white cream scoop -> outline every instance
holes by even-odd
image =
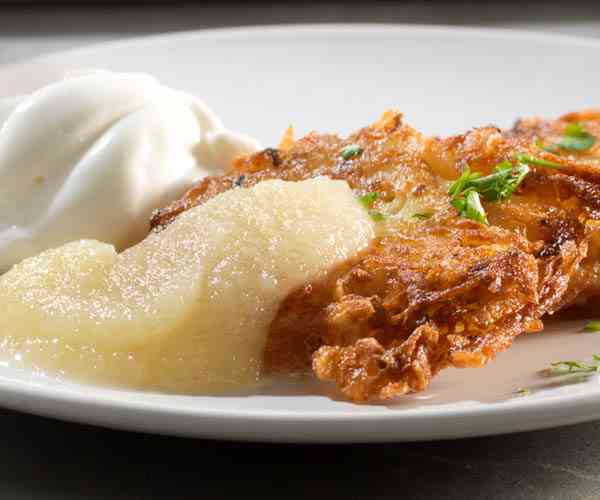
[[[153,209],[163,206],[178,197],[197,180],[209,174],[222,174],[235,156],[252,152],[260,147],[255,140],[227,130],[216,115],[195,97],[166,87],[149,75],[94,71],[75,74],[40,89],[29,95],[0,100],[0,273],[25,258],[69,241],[85,238],[97,239],[112,244],[120,251],[141,240],[148,233],[148,221]]]

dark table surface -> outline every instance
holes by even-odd
[[[290,498],[455,499],[600,499],[600,422],[528,433],[454,441],[381,445],[323,446],[271,445],[205,441],[120,432],[72,424],[6,411],[0,413],[0,499],[205,498],[266,497]],[[45,1],[42,6],[4,5],[0,2],[0,63],[11,62],[48,52],[106,40],[176,30],[236,25],[293,22],[400,22],[492,26],[600,36],[600,2],[516,1],[469,2],[413,1],[340,2],[327,0],[320,2],[250,2],[203,3],[199,5],[158,3],[150,7],[107,5],[89,8],[74,5],[57,7]]]
[[[195,440],[112,431],[6,412],[0,420],[0,441],[2,445],[0,475],[0,499],[105,499],[170,498],[174,499],[250,497],[356,499],[478,499],[488,498],[512,500],[587,499],[600,498],[600,422],[549,430],[502,436],[437,442],[366,445],[272,445]]]

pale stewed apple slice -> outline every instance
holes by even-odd
[[[143,389],[183,393],[218,393],[259,381],[267,328],[283,298],[293,290],[368,246],[375,233],[372,220],[345,182],[319,178],[300,182],[266,181],[252,188],[231,190],[181,215],[162,232],[151,234],[138,245],[118,255],[112,246],[90,240],[71,243],[26,260],[0,278],[0,359],[14,366],[32,367],[45,373],[57,373],[80,380]]]

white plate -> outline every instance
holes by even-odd
[[[72,69],[91,67],[152,72],[169,84],[201,96],[234,128],[256,136],[265,144],[274,144],[290,122],[302,133],[311,130],[347,132],[371,122],[384,110],[393,106],[406,112],[407,121],[429,134],[450,134],[492,122],[508,127],[518,115],[541,114],[551,116],[600,103],[600,73],[595,66],[600,42],[517,32],[447,28],[359,25],[326,25],[218,30],[162,36],[111,44],[55,55],[0,71],[0,95],[25,92]],[[519,338],[514,347],[482,370],[445,370],[424,394],[405,397],[393,405],[354,405],[328,397],[329,387],[313,383],[282,384],[263,394],[237,397],[185,397],[113,390],[57,381],[5,369],[0,371],[0,400],[6,407],[59,418],[125,429],[170,434],[245,440],[335,442],[418,440],[470,436],[542,428],[600,418],[600,386],[597,376],[576,385],[555,385],[535,374],[554,360],[584,358],[600,350],[600,336],[581,333],[582,321],[562,321],[548,327],[546,333]],[[510,393],[523,386],[536,388],[532,396],[516,397]]]

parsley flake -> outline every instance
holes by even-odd
[[[385,220],[386,216],[382,213],[375,210],[371,210],[375,201],[379,198],[379,192],[370,192],[366,194],[358,197],[358,201],[369,211],[369,214],[374,221],[379,222]]]
[[[588,322],[583,329],[587,332],[593,333],[600,332],[600,321],[596,320]]]
[[[458,180],[453,183],[450,187],[448,191],[448,195],[452,197],[456,197],[468,187],[471,182],[481,177],[481,172],[471,172],[470,167],[467,165]]]
[[[569,149],[579,151],[583,151],[589,149],[595,144],[597,139],[595,137],[584,130],[581,124],[576,122],[568,124],[565,129],[565,136],[558,145],[564,149]]]
[[[356,157],[363,153],[363,149],[357,144],[351,144],[346,146],[341,150],[340,154],[343,159],[346,160]]]
[[[531,394],[531,390],[527,388],[518,388],[514,393],[515,395],[520,396],[527,396]]]
[[[564,135],[559,142],[545,147],[541,144],[541,141],[536,141],[536,145],[542,149],[552,153],[556,153],[560,150],[575,151],[585,151],[589,149],[597,142],[597,138],[591,134],[585,131],[581,123],[576,122],[570,123],[565,127]]]
[[[555,162],[543,159],[538,158],[524,154],[519,154],[516,158],[518,162],[523,163],[529,165],[533,165],[556,169],[561,167],[561,165]]]
[[[430,218],[433,216],[433,212],[425,212],[421,213],[415,213],[410,217],[422,220],[425,220]]]
[[[496,166],[492,174],[483,177],[480,172],[472,172],[468,166],[464,170],[459,179],[450,186],[448,193],[451,198],[450,202],[458,211],[461,216],[487,224],[487,216],[481,204],[481,197],[490,202],[502,201],[511,197],[514,192],[529,172],[530,168],[526,163],[520,162],[515,165],[509,161],[504,161]]]
[[[375,211],[370,211],[369,213],[371,217],[374,221],[379,222],[385,220],[386,217],[383,213]]]
[[[562,149],[573,151],[585,151],[591,148],[596,142],[596,138],[590,134],[586,134],[585,136],[581,137],[573,137],[565,136],[557,145]]]
[[[600,372],[600,355],[594,354],[592,357],[592,362],[588,362],[575,360],[565,360],[552,363],[549,369],[545,370],[545,374],[549,376],[558,376],[575,373],[591,373]]]
[[[460,216],[471,219],[484,224],[488,223],[486,214],[481,203],[479,193],[473,189],[464,192],[464,197],[460,198],[455,198],[451,200],[451,204],[458,210]]]
[[[364,195],[363,195],[358,198],[360,203],[366,208],[370,208],[373,204],[379,197],[379,193],[377,192],[370,192]]]

